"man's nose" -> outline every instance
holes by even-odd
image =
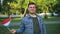
[[[34,9],[34,7],[30,8],[33,9]]]

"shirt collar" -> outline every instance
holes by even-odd
[[[28,18],[32,18],[31,17],[28,13]],[[36,13],[35,15],[38,17],[38,15]]]

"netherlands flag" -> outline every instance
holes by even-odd
[[[12,18],[11,14],[10,17],[6,19],[3,21],[2,20],[2,25],[8,28],[9,28],[9,27],[11,20],[11,16]]]

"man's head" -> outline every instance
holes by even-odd
[[[28,9],[29,13],[34,14],[36,11],[36,4],[32,2],[28,4]]]

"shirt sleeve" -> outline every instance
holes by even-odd
[[[42,18],[41,17],[42,26],[43,34],[46,34],[46,28]]]
[[[16,34],[20,34],[25,30],[24,21],[23,19],[20,23],[20,28],[16,30]]]

